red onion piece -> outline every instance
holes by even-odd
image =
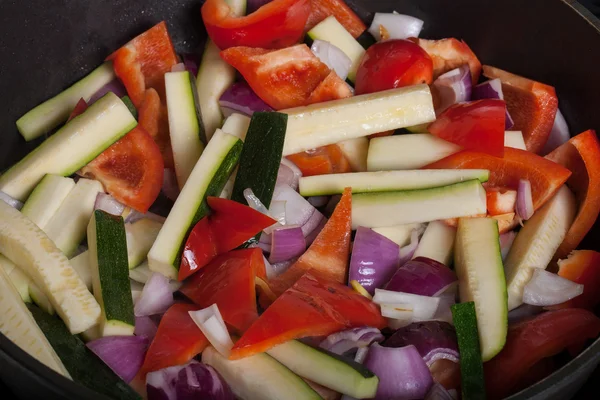
[[[195,77],[198,75],[199,55],[187,53],[182,55],[182,59],[186,69],[188,71]]]
[[[164,169],[162,191],[168,199],[174,202],[178,197],[180,192],[176,177],[174,170],[166,168],[168,169]]]
[[[440,384],[436,382],[434,382],[434,383],[429,391],[426,396],[424,400],[455,400],[453,396]]]
[[[23,203],[13,198],[7,194],[5,193],[0,191],[0,201],[3,201],[13,208],[19,210],[23,207]]]
[[[312,196],[314,197],[309,197],[307,200],[310,204],[317,208],[325,206],[328,202],[329,200],[329,196]]]
[[[146,379],[146,384],[148,400],[186,400],[203,399],[226,400],[234,400],[235,398],[228,385],[216,371],[211,367],[193,360],[187,364],[170,367],[149,373]]]
[[[511,231],[501,234],[499,239],[500,241],[500,246],[502,258],[504,262],[511,248],[515,238],[516,238],[516,232],[512,231]]]
[[[372,24],[367,31],[379,42],[381,39],[381,32],[380,27],[383,26],[389,35],[389,39],[406,39],[412,37],[418,37],[422,29],[424,21],[411,16],[401,14],[395,13],[375,13]]]
[[[359,327],[338,332],[330,335],[318,345],[319,347],[339,355],[345,355],[353,353],[360,348],[366,348],[375,342],[380,342],[384,340],[384,337],[378,329],[370,327]]]
[[[285,226],[274,230],[272,233],[272,238],[271,249],[269,258],[269,262],[274,263],[278,263],[299,257],[306,249],[306,242],[301,227],[295,226]]]
[[[535,306],[527,304],[524,304],[508,312],[508,321],[509,325],[511,325],[526,319],[530,318],[539,314],[543,311],[543,307]]]
[[[248,0],[247,3],[247,15],[248,15],[254,12],[264,5],[271,2],[273,0]]]
[[[295,175],[293,170],[287,165],[282,163],[279,168],[277,178],[276,185],[283,184],[288,185],[293,188],[295,182],[297,185],[296,179],[297,179]]]
[[[454,104],[470,100],[472,91],[472,80],[469,67],[465,64],[460,67],[447,72],[436,79],[433,84],[437,97],[438,103],[435,111],[438,115]]]
[[[94,94],[90,98],[87,102],[88,106],[90,106],[96,101],[102,97],[109,92],[113,93],[120,98],[127,95],[125,88],[119,80],[115,79],[107,84],[101,88]]]
[[[534,212],[532,196],[531,185],[529,180],[521,179],[518,186],[517,193],[516,211],[519,217],[523,220],[527,220],[533,216]]]
[[[375,289],[375,294],[372,301],[381,306],[381,312],[384,317],[406,320],[406,311],[412,311],[411,318],[412,322],[417,321],[425,321],[434,319],[440,308],[440,304],[444,304],[441,297],[426,296],[409,293],[392,291],[380,289]]]
[[[271,264],[272,270],[274,275],[273,276],[275,277],[280,275],[283,273],[297,261],[297,259],[290,259],[292,260],[287,260],[282,262],[276,263]]]
[[[524,303],[536,306],[550,306],[560,304],[580,295],[583,294],[584,286],[542,269],[536,268],[530,281],[525,285],[523,299]]]
[[[131,382],[142,366],[149,343],[147,338],[140,336],[111,336],[93,340],[85,345],[95,354],[121,378],[127,383]]]
[[[147,316],[164,313],[170,306],[174,304],[173,294],[169,285],[169,279],[160,273],[153,273],[152,275],[143,288],[141,296],[134,308],[134,313],[136,317],[143,316]]]
[[[416,322],[399,329],[381,344],[385,347],[401,347],[410,345],[414,345],[429,367],[436,361],[440,359],[446,359],[458,363],[459,361],[459,354],[456,333],[452,325],[446,322],[438,321],[427,321],[423,322]]]
[[[334,45],[324,40],[317,39],[312,42],[311,50],[318,58],[338,75],[342,80],[346,79],[352,65],[351,59],[340,49]]]
[[[307,233],[306,238],[307,246],[310,246],[319,234],[326,224],[328,219],[324,217],[321,213],[317,211],[317,212],[320,217],[319,223],[316,226],[312,231]]]
[[[157,330],[157,324],[153,321],[151,317],[147,316],[140,317],[135,317],[135,328],[134,335],[139,336],[145,337],[151,342],[154,338],[156,334]]]
[[[379,384],[375,400],[394,399],[403,400],[420,399],[424,398],[432,385],[433,381],[430,371],[415,347],[411,345],[399,348],[383,347],[376,343],[369,348],[364,364],[367,368],[377,375],[379,379]]]
[[[377,233],[371,229],[363,227],[358,227],[355,237],[351,256],[349,272],[349,281],[356,280],[366,289],[369,294],[373,295],[376,288],[382,288],[390,279],[396,271],[398,267],[399,257],[399,246],[389,239],[384,236]]]
[[[404,246],[399,249],[399,261],[398,265],[401,266],[410,260],[411,260],[418,247],[419,243],[419,236],[423,231],[419,229],[414,229],[411,233],[411,237],[409,245]]]
[[[97,195],[94,206],[94,210],[101,210],[113,215],[119,216],[123,214],[125,207],[122,203],[118,202],[115,198],[108,194],[101,192]]]
[[[558,108],[557,111],[552,129],[547,141],[542,151],[542,154],[547,154],[569,140],[571,136],[567,123],[563,115]]]
[[[165,217],[150,212],[142,213],[135,210],[131,209],[125,218],[124,223],[132,224],[140,220],[145,219],[150,219],[157,222],[164,223],[166,219]]]
[[[409,293],[425,296],[433,296],[452,283],[458,281],[455,275],[449,268],[435,260],[423,257],[418,257],[409,261],[399,268],[390,280],[385,287],[386,290]]]
[[[255,112],[272,111],[274,110],[255,94],[247,83],[243,82],[237,82],[227,89],[219,99],[219,103],[225,117],[227,117],[233,113],[236,112],[250,116]]]
[[[299,180],[302,176],[302,172],[301,171],[295,164],[284,157],[281,161],[281,164],[287,167],[293,172],[294,176],[292,183],[288,183],[288,184],[292,189],[297,190],[299,185]]]
[[[186,68],[184,63],[179,63],[171,67],[171,72],[181,72],[186,71]]]
[[[494,79],[487,81],[473,87],[472,94],[472,100],[489,99],[497,99],[504,100],[502,85],[500,79]],[[510,130],[514,125],[513,119],[506,108],[505,121],[505,130]]]

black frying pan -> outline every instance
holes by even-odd
[[[0,0],[0,171],[22,157],[39,143],[25,143],[15,128],[17,118],[42,101],[59,92],[100,64],[107,55],[135,36],[161,20],[166,20],[177,49],[182,52],[199,49],[205,37],[199,12],[202,1],[197,0],[110,0],[96,1],[60,0]],[[600,129],[600,22],[576,3],[573,7],[560,0],[349,0],[350,3],[367,22],[374,12],[396,10],[425,20],[424,38],[456,37],[464,39],[483,62],[554,85],[558,93],[561,107],[573,134],[591,128]],[[62,399],[99,399],[103,397],[54,373],[30,357],[0,334],[0,377],[17,393],[24,398]],[[591,347],[551,376],[510,399],[567,399],[573,396],[600,362],[600,339]],[[600,250],[600,227],[598,223],[581,247]]]

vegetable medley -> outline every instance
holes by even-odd
[[[51,133],[40,146],[0,176],[0,331],[37,359],[64,376],[114,398],[183,399],[464,399],[503,398],[550,374],[600,335],[600,319],[592,312],[600,304],[600,252],[577,249],[600,212],[600,145],[593,129],[571,137],[553,86],[482,64],[466,43],[457,38],[419,39],[424,21],[396,13],[376,13],[369,29],[342,0],[206,0],[200,12],[209,37],[201,54],[177,55],[163,21],[108,55],[106,62],[68,89],[26,113],[16,124],[26,141]]]

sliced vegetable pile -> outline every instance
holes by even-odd
[[[600,319],[592,312],[600,303],[600,252],[576,249],[596,221],[600,210],[600,142],[592,129],[571,138],[554,87],[483,64],[465,42],[452,37],[436,40],[418,38],[425,22],[411,16],[377,12],[369,29],[342,0],[207,0],[201,13],[209,38],[201,55],[177,55],[163,21],[108,55],[106,62],[62,93],[31,110],[16,122],[26,141],[58,129],[35,150],[0,176],[0,331],[48,367],[103,394],[117,398],[180,399],[287,399],[378,399],[452,399],[504,398],[560,368],[565,350],[574,356],[600,334]]]

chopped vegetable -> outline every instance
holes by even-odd
[[[224,357],[228,357],[233,346],[233,342],[230,336],[227,328],[216,303],[204,309],[195,311],[190,311],[190,316],[202,332],[207,338],[212,346]]]
[[[86,346],[106,364],[122,379],[127,383],[131,382],[141,368],[149,343],[147,338],[138,336],[113,336],[97,339],[87,343]]]
[[[186,241],[182,254],[181,263],[178,274],[178,280],[182,281],[205,266],[216,257],[218,253],[217,248],[217,240],[208,217],[204,217],[197,223],[191,231]],[[223,235],[222,240],[228,237]]]
[[[485,399],[486,389],[486,384],[484,380],[484,372],[482,359],[480,349],[478,330],[478,324],[474,302],[468,302],[457,304],[452,306],[452,310],[453,320],[456,331],[460,355],[461,379],[462,397],[465,399]]]
[[[594,224],[600,211],[600,144],[594,130],[588,130],[574,137],[548,155],[547,158],[564,166],[572,172],[567,184],[574,192],[579,203],[579,207],[576,218],[556,253],[553,259],[564,258],[579,245]]]
[[[255,277],[266,279],[266,273],[261,252],[259,248],[254,248],[233,251],[220,255],[186,281],[179,291],[203,308],[216,304],[225,322],[240,332],[244,332],[258,317],[256,302]]]
[[[304,27],[310,12],[310,0],[275,0],[267,4],[251,14],[246,16],[237,16],[231,12],[231,8],[225,0],[207,0],[202,7],[201,12],[205,27],[210,37],[220,49],[224,50],[236,46],[245,46],[259,48],[283,48],[297,43],[302,36]]]
[[[502,90],[502,85],[500,79],[493,79],[480,84],[473,87],[472,96],[472,100],[493,99],[504,100],[504,96]],[[505,106],[505,129],[508,130],[514,127],[514,122],[507,109]]]
[[[556,309],[563,308],[583,308],[593,310],[600,302],[600,253],[590,250],[575,250],[569,254],[568,259],[558,260],[558,276],[579,284],[584,285],[584,290],[582,294],[564,303],[558,305],[550,308]]]
[[[228,385],[218,373],[209,366],[193,360],[184,365],[169,367],[149,373],[146,380],[146,387],[148,400],[185,400],[200,399],[223,400],[234,400],[234,397]]]
[[[304,30],[308,31],[328,17],[333,15],[354,38],[358,38],[367,28],[363,21],[353,11],[344,0],[310,0],[311,11]]]
[[[151,342],[156,335],[157,331],[157,325],[150,316],[146,316],[144,317],[136,317],[135,322],[135,326],[134,335],[147,338]]]
[[[162,155],[165,167],[174,170],[173,152],[171,147],[168,120],[168,111],[166,106],[162,101],[158,93],[154,88],[146,90],[144,100],[139,107],[139,124],[153,139],[159,147]]]
[[[490,398],[500,399],[511,394],[521,378],[539,361],[557,354],[566,349],[583,344],[588,339],[595,339],[600,333],[600,319],[591,312],[580,309],[566,309],[557,311],[547,312],[532,319],[526,320],[510,327],[507,339],[507,345],[499,355],[485,364],[486,389]],[[468,376],[465,370],[462,375],[464,380]],[[460,346],[461,332],[457,330]],[[461,361],[465,358],[461,347]]]
[[[136,303],[134,309],[135,316],[139,317],[162,314],[168,310],[174,304],[173,294],[169,284],[169,279],[163,275],[155,272],[146,283],[144,286],[140,297]]]
[[[161,319],[156,335],[149,348],[140,372],[143,377],[149,372],[156,371],[167,367],[184,364],[188,362],[208,346],[208,341],[204,335],[198,328],[188,313],[200,309],[196,305],[177,303],[170,307]]]
[[[343,80],[347,78],[352,65],[352,61],[341,49],[330,42],[318,39],[315,39],[311,46],[311,51]]]
[[[530,181],[525,179],[521,179],[518,186],[517,191],[517,198],[515,208],[517,214],[521,220],[527,220],[533,216],[534,212],[532,194],[531,189],[531,185]]]
[[[360,63],[356,76],[355,90],[358,95],[418,84],[431,84],[433,80],[432,75],[432,60],[423,49],[408,40],[390,40],[388,41],[380,42],[368,48]]]
[[[433,62],[433,77],[434,79],[447,72],[459,67],[464,64],[468,64],[471,74],[473,85],[478,82],[482,67],[481,64],[476,56],[464,41],[460,41],[454,38],[448,38],[439,40],[411,39],[428,53]]]
[[[433,82],[432,89],[432,94],[434,97],[436,112],[438,115],[454,104],[471,100],[472,83],[470,71],[467,65],[463,65],[458,68],[452,70],[441,75]]]
[[[385,40],[390,39],[407,39],[413,37],[418,37],[423,27],[424,21],[414,17],[407,15],[395,13],[383,13],[377,12],[374,16],[372,23],[368,31],[377,41],[384,40],[381,33],[384,29],[388,34],[388,36]]]
[[[303,254],[306,249],[306,241],[302,231],[302,228],[297,226],[286,226],[275,229],[272,233],[271,252],[270,250],[269,262],[276,263],[285,261],[296,258]]]
[[[581,284],[578,284],[554,274],[541,269],[535,269],[532,278],[525,286],[523,296],[523,303],[538,306],[550,306],[559,304],[577,297],[583,293],[585,287]]]
[[[282,294],[254,323],[235,344],[230,359],[237,359],[250,356],[267,350],[286,341],[311,336],[319,336],[328,335],[346,328],[365,326],[380,328],[385,327],[385,322],[375,304],[346,286],[319,278],[306,273],[289,289]]]
[[[332,353],[342,356],[354,353],[356,351],[361,348],[368,348],[373,342],[380,342],[384,340],[384,337],[379,330],[380,329],[369,327],[359,327],[338,332],[331,334],[319,344],[319,347]]]
[[[503,188],[486,188],[487,208],[488,214],[492,216],[515,212],[517,197],[517,191],[515,190]]]
[[[376,399],[415,399],[424,398],[433,383],[431,374],[416,348],[411,345],[399,348],[383,347],[378,344],[374,344],[370,347],[363,364],[379,377]]]
[[[382,289],[394,274],[399,264],[399,246],[389,239],[384,236],[379,234],[368,228],[358,227],[353,244],[349,270],[349,281],[357,281],[368,293],[372,295],[377,287]]]
[[[311,150],[305,152],[288,155],[287,158],[299,168],[303,177],[322,175],[334,174],[351,172],[350,165],[340,148],[337,144],[332,144]]]
[[[345,283],[349,257],[351,229],[351,208],[352,198],[350,189],[346,189],[333,214],[317,237],[304,254],[287,270],[281,275],[269,281],[270,288],[276,295],[280,295],[289,288],[306,272],[310,270],[316,277],[326,279],[332,282]]]
[[[528,150],[534,153],[540,153],[546,142],[551,131],[558,107],[558,101],[554,87],[538,82],[486,65],[482,67],[484,75],[490,79],[499,78],[502,83],[502,88],[508,111],[514,121],[514,129],[522,131],[524,136],[525,142]]]
[[[520,179],[528,179],[531,184],[534,210],[538,209],[554,195],[571,174],[569,170],[557,164],[526,151],[512,148],[504,148],[504,158],[499,158],[484,154],[471,151],[463,151],[449,156],[441,160],[428,165],[424,168],[433,169],[444,169],[455,168],[470,169],[474,168],[487,169],[491,172],[487,185],[494,187],[506,187],[516,189]]]
[[[248,116],[252,116],[254,112],[263,112],[272,111],[274,110],[258,97],[246,82],[236,82],[225,91],[221,96],[219,100],[219,104],[225,117],[237,112]]]
[[[557,111],[553,126],[547,141],[544,147],[541,152],[542,155],[546,155],[553,151],[560,146],[571,139],[571,135],[566,121],[559,108]]]
[[[433,296],[439,293],[443,289],[456,282],[456,276],[448,267],[435,260],[423,257],[418,257],[407,262],[398,269],[391,278],[385,287],[386,290],[409,293],[425,296]]]

